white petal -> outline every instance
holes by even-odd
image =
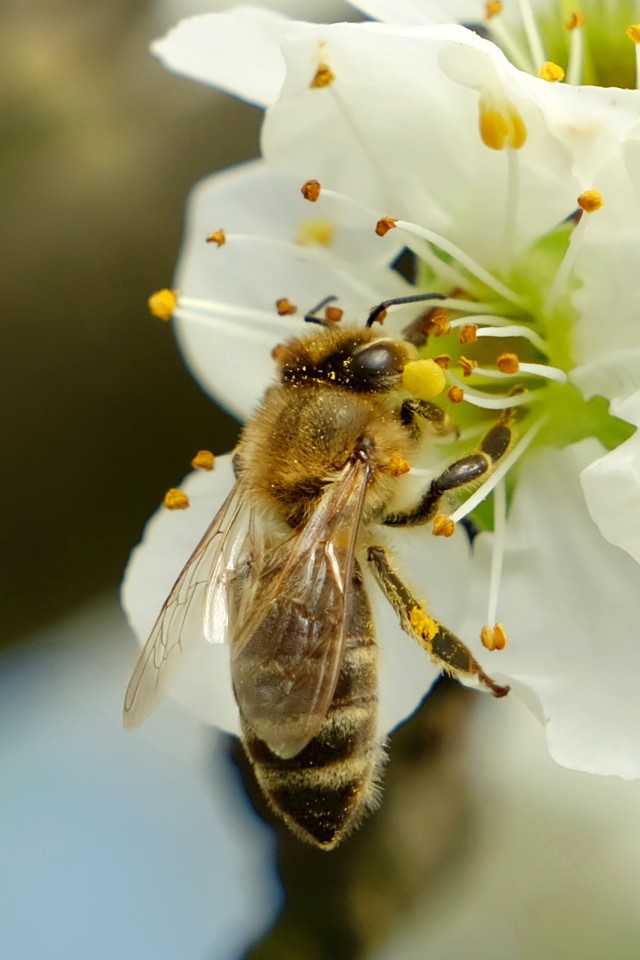
[[[121,599],[126,615],[139,643],[144,645],[163,604],[178,576],[234,482],[230,456],[217,459],[214,471],[195,470],[180,486],[189,495],[190,505],[186,510],[170,511],[162,506],[146,525],[141,543],[132,552],[124,577]],[[233,733],[239,733],[238,711],[231,689],[228,646],[208,644],[203,636],[202,643],[186,656],[171,689],[171,696],[203,721]]]
[[[526,146],[518,152],[516,242],[522,247],[560,222],[574,207],[581,187],[571,173],[572,155],[550,130],[543,110],[548,85],[513,68],[495,45],[460,27],[406,27],[371,23],[362,25],[340,24],[328,26],[320,37],[285,41],[283,47],[289,68],[281,99],[267,112],[263,133],[263,151],[269,163],[317,177],[328,185],[364,200],[381,213],[412,219],[446,235],[485,265],[494,266],[504,252],[508,159],[505,151],[492,151],[482,143],[478,130],[479,91],[465,86],[457,75],[467,62],[473,67],[473,82],[492,82],[520,112],[529,132]],[[319,61],[328,64],[336,80],[324,89],[309,89]]]
[[[484,0],[350,0],[352,5],[370,17],[386,22],[406,24],[477,23],[484,21],[486,14],[486,5]]]
[[[640,563],[640,435],[637,431],[628,440],[613,450],[589,464],[582,472],[580,478],[590,515],[607,541],[625,550],[636,562]],[[622,401],[612,402],[610,412],[628,422],[640,427],[640,391]]]
[[[205,306],[178,310],[175,325],[179,342],[189,366],[204,388],[236,415],[246,420],[272,380],[274,369],[271,352],[281,340],[308,332],[302,316],[328,295],[335,295],[347,312],[344,322],[362,323],[370,308],[386,297],[403,294],[407,285],[396,272],[387,269],[386,258],[397,254],[399,241],[381,245],[369,222],[327,199],[311,204],[301,197],[302,179],[271,171],[261,162],[253,162],[210,177],[195,187],[189,202],[185,237],[175,280],[181,304],[201,300]],[[330,247],[309,248],[296,242],[302,230],[317,219],[331,226],[335,235]],[[296,316],[279,317],[274,304],[284,296],[299,307]],[[231,235],[221,248],[205,242],[207,235],[221,226]],[[234,240],[233,234],[243,234],[245,239]]]
[[[289,36],[308,32],[305,24],[291,21],[265,8],[239,7],[227,13],[198,15],[182,21],[164,37],[154,42],[151,48],[167,68],[175,72],[226,91],[261,106],[265,106],[277,99],[285,74],[285,65],[280,49],[280,42],[285,31]]]
[[[589,517],[578,479],[579,472],[603,450],[595,441],[587,441],[561,451],[545,451],[524,465],[516,491],[508,528],[508,542],[498,615],[506,627],[510,639],[505,651],[490,655],[477,644],[476,651],[485,669],[509,680],[514,690],[544,719],[550,753],[559,764],[588,772],[634,779],[640,777],[640,698],[637,693],[640,670],[638,565],[626,554],[605,541]],[[486,614],[482,613],[491,537],[485,534],[478,538],[475,561],[485,580],[475,582],[475,631]]]

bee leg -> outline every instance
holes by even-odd
[[[438,405],[432,402],[411,397],[403,402],[400,409],[400,417],[402,425],[408,428],[412,434],[418,435],[417,422],[418,418],[426,421],[431,432],[437,436],[445,436],[458,433],[457,425]]]
[[[494,466],[510,449],[513,439],[513,431],[509,424],[509,419],[506,415],[485,434],[478,450],[456,461],[445,469],[439,476],[435,477],[418,503],[412,510],[387,515],[381,520],[385,525],[400,526],[425,523],[432,519],[436,513],[442,497],[447,493],[481,479],[491,473]]]
[[[496,697],[506,696],[510,687],[500,685],[485,673],[468,648],[458,637],[428,614],[424,605],[417,600],[393,568],[385,548],[376,545],[368,548],[367,557],[376,580],[386,598],[398,616],[402,629],[426,651],[437,666],[466,685],[479,687],[490,692]]]

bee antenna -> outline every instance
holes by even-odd
[[[446,294],[430,292],[432,293],[424,293],[389,299],[380,303],[370,311],[369,315],[366,322],[366,327],[370,328],[387,309],[392,306],[426,301],[431,300],[442,300],[447,299]]]
[[[329,321],[324,317],[317,316],[319,311],[328,304],[338,299],[336,295],[329,295],[323,299],[311,310],[304,315],[304,322],[314,323],[328,328],[330,325]]]

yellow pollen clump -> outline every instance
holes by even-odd
[[[206,241],[208,243],[213,243],[220,247],[226,243],[226,236],[225,231],[221,228],[217,229],[219,230],[214,231],[207,236]]]
[[[513,374],[517,373],[519,370],[519,358],[515,353],[507,352],[502,354],[498,357],[496,362],[499,370],[504,373]]]
[[[177,510],[186,509],[189,505],[189,498],[184,492],[177,488],[170,488],[164,496],[163,503],[166,508],[170,510]]]
[[[463,375],[465,377],[471,376],[474,370],[478,365],[477,361],[461,356],[459,359],[459,363],[462,369]]]
[[[640,44],[640,23],[638,24],[634,24],[629,26],[626,31],[627,36],[636,44]]]
[[[199,450],[191,461],[191,466],[196,469],[203,469],[209,471],[214,470],[215,460],[215,456],[210,450]]]
[[[455,403],[461,403],[464,398],[464,393],[463,389],[457,386],[452,386],[449,390],[447,395],[450,402]]]
[[[485,5],[485,14],[487,21],[497,16],[502,13],[503,3],[499,0],[489,0]]]
[[[592,189],[584,192],[578,197],[577,202],[581,209],[588,213],[594,212],[600,209],[604,204],[604,202],[601,194],[598,190]]]
[[[565,76],[565,71],[558,65],[550,61],[546,61],[539,69],[538,76],[542,79],[549,82],[555,82],[562,81]]]
[[[277,299],[276,304],[275,303],[277,311],[280,316],[285,316],[295,314],[297,311],[297,306],[293,304],[285,297]]]
[[[305,182],[301,188],[301,192],[304,198],[305,199],[310,202],[315,202],[320,198],[321,186],[319,180],[312,179]]]
[[[438,536],[451,537],[455,530],[455,523],[450,518],[443,514],[439,514],[434,518],[432,531],[434,536]]]
[[[410,611],[409,619],[411,627],[416,633],[420,637],[424,640],[430,641],[434,638],[438,631],[438,627],[435,621],[426,614],[425,610],[422,607],[416,606]]]
[[[496,623],[493,628],[487,626],[483,626],[480,637],[482,643],[488,651],[503,650],[507,642],[507,635],[504,626],[500,623]]]
[[[310,89],[323,88],[331,85],[336,80],[335,76],[327,64],[324,63],[319,65],[315,75],[310,85]]]
[[[339,322],[342,318],[344,311],[337,307],[333,306],[329,306],[325,308],[325,318],[328,323],[334,324]]]
[[[326,247],[330,247],[333,243],[335,236],[335,225],[330,219],[309,219],[300,224],[296,238],[296,243],[301,246],[310,247],[321,246]]]
[[[585,18],[583,14],[574,11],[564,25],[566,30],[571,31],[582,26],[585,22]]]
[[[391,455],[388,464],[388,468],[392,477],[398,477],[407,473],[410,471],[410,464],[397,453]]]
[[[441,369],[445,370],[449,368],[452,359],[450,355],[446,354],[435,356],[434,361]]]
[[[419,359],[407,362],[404,367],[402,377],[402,385],[411,394],[421,400],[428,400],[440,394],[444,389],[446,382],[445,374],[440,366],[433,359]]]
[[[388,216],[379,219],[375,228],[375,233],[380,237],[385,236],[391,229],[395,228],[398,219]]]
[[[477,336],[478,326],[474,324],[469,324],[462,326],[459,330],[459,340],[460,344],[477,342]]]
[[[175,309],[177,301],[177,292],[167,289],[163,289],[151,295],[148,299],[148,304],[151,314],[165,322],[169,321]]]

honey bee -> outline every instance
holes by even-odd
[[[488,677],[465,645],[443,625],[433,619],[398,576],[384,547],[377,542],[376,527],[426,523],[433,518],[444,495],[485,475],[507,450],[513,438],[506,420],[490,428],[477,450],[457,461],[432,481],[411,510],[400,512],[392,510],[400,462],[409,464],[424,440],[456,429],[438,405],[411,395],[402,383],[406,365],[417,358],[416,348],[405,339],[386,336],[370,327],[346,328],[332,325],[291,340],[274,351],[279,377],[244,430],[234,456],[235,485],[176,581],[134,669],[125,698],[124,724],[135,728],[155,707],[188,645],[204,639],[230,642],[232,683],[240,714],[244,747],[268,803],[298,837],[323,849],[334,848],[376,804],[385,749],[377,732],[377,644],[362,570],[368,566],[407,633],[420,643],[440,669],[465,682],[502,697],[509,690]]]

